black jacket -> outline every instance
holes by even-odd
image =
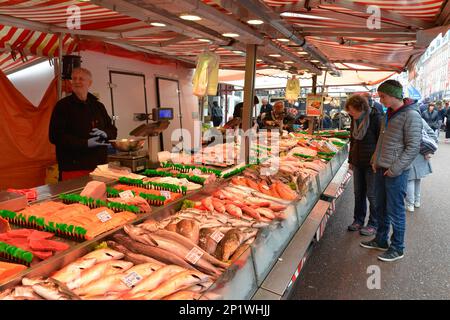
[[[108,135],[107,140],[114,139],[117,137],[117,129],[113,124],[103,104],[93,95],[88,92],[88,97],[86,102],[79,100],[75,94],[66,97],[58,101],[52,113],[49,130],[49,138],[51,143],[55,144],[56,148],[56,154],[60,171],[93,170],[96,166],[107,162],[107,147],[102,147],[88,148],[87,140],[93,136],[89,134],[93,128],[97,128],[103,131]]]
[[[377,143],[380,131],[382,116],[377,109],[371,106],[370,123],[369,127],[367,130],[366,134],[362,140],[357,140],[350,136],[350,142],[349,163],[355,166],[360,167],[369,167],[371,158],[376,148]],[[353,131],[354,124],[352,119],[351,127],[350,129],[352,133]]]
[[[433,130],[434,130],[438,129],[439,125],[439,119],[440,119],[438,111],[433,109],[433,112],[431,113],[427,110],[426,110],[422,113],[422,117]]]

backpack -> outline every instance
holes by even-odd
[[[420,147],[420,154],[425,155],[432,153],[433,154],[437,151],[438,147],[437,141],[437,137],[436,137],[433,132],[433,136],[430,136],[427,129],[430,129],[431,132],[432,130],[426,122],[427,121],[423,120],[422,135]]]

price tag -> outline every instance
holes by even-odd
[[[168,191],[160,191],[162,197],[163,196],[167,199],[165,200],[170,200],[171,198],[171,193]]]
[[[132,198],[134,198],[134,195],[132,191],[130,190],[125,190],[127,191],[120,192],[119,195],[121,199],[126,200]]]
[[[217,243],[219,243],[225,235],[221,232],[219,230],[215,230],[210,236],[210,238],[214,240]]]
[[[103,211],[99,213],[98,212],[97,216],[100,221],[104,223],[105,222],[110,221],[108,220],[112,219],[111,215],[107,211]]]
[[[135,272],[133,272],[122,278],[122,282],[123,282],[130,288],[134,287],[137,283],[141,281],[143,278],[142,276]]]
[[[192,250],[189,251],[185,258],[186,260],[195,265],[200,259],[203,255],[203,252],[198,249],[197,247],[193,247]]]
[[[200,169],[195,169],[191,172],[195,175],[201,175],[202,173]]]

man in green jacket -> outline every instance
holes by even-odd
[[[408,99],[403,99],[403,89],[400,83],[394,80],[387,80],[378,87],[378,92],[382,104],[388,108],[387,112],[382,123],[381,129],[376,148],[371,160],[371,164],[374,172],[381,171],[384,177],[377,188],[379,197],[380,209],[380,220],[376,235],[373,240],[360,242],[362,247],[384,251],[378,258],[383,261],[394,261],[404,257],[404,244],[406,211],[404,202],[407,190],[407,185],[409,170],[413,161],[419,153],[422,134],[422,120],[415,101]],[[389,246],[389,234],[391,224],[394,229]]]

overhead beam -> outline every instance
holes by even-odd
[[[325,28],[315,27],[301,27],[295,26],[294,28],[296,31],[308,33],[320,33],[318,34],[327,33],[351,34],[354,33],[359,34],[368,32],[368,28],[337,28],[329,27]],[[377,29],[371,30],[370,29],[370,33],[380,36],[387,34],[392,35],[398,35],[407,36],[409,35],[414,36],[417,34],[409,29],[405,28],[383,28],[378,30]]]
[[[371,61],[360,59],[355,59],[351,60],[336,60],[333,62],[337,63],[346,64],[350,63],[351,64],[356,64],[367,65],[371,67],[382,68],[380,69],[394,71],[398,72],[402,72],[403,70],[403,68],[398,68],[385,64],[381,64],[375,63]]]
[[[405,25],[418,28],[424,28],[424,29],[433,27],[434,23],[427,22],[420,19],[413,18],[385,10],[381,9],[381,16],[390,20],[397,22],[398,24]],[[322,5],[333,5],[351,10],[362,13],[368,14],[369,5],[360,4],[352,1],[346,0],[321,0],[320,3]]]
[[[436,21],[437,26],[450,24],[450,1],[448,0],[447,0],[445,4],[443,4],[443,6],[441,10],[441,14],[439,16]]]
[[[257,16],[266,23],[271,25],[274,29],[281,33],[282,35],[303,48],[303,50],[307,52],[322,63],[335,72],[339,73],[333,65],[329,61],[326,56],[314,47],[308,44],[305,39],[297,36],[294,32],[291,27],[285,25],[285,23],[279,19],[279,17],[271,8],[259,1],[255,0],[231,0],[237,5],[245,8]],[[295,58],[295,60],[302,60],[298,57],[292,54]]]
[[[97,5],[148,23],[155,21],[162,22],[168,25],[164,28],[171,31],[194,38],[207,38],[219,44],[226,44],[229,40],[218,33],[198,24],[188,21],[183,20],[176,16],[166,11],[144,3],[144,2],[137,0],[92,0],[89,2]]]

